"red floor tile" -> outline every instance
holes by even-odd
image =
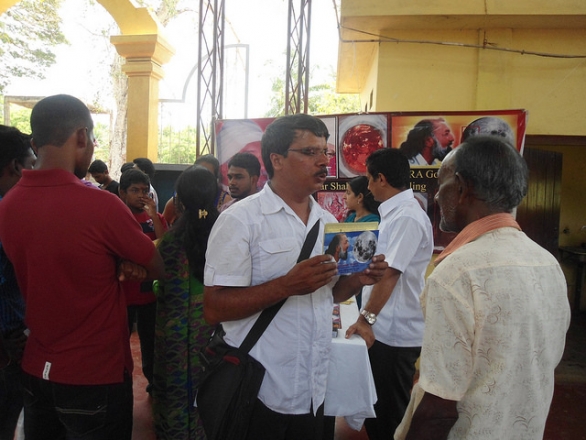
[[[148,382],[142,373],[141,366],[141,360],[139,340],[136,331],[131,335],[131,347],[134,365],[133,378],[134,408],[133,431],[132,440],[156,440],[153,424],[153,420],[151,408],[151,398],[146,391],[146,387]]]

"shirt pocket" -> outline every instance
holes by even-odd
[[[298,256],[298,247],[297,240],[290,238],[278,238],[280,239],[267,240],[259,242],[259,264],[263,280],[267,281],[286,274],[294,265]]]

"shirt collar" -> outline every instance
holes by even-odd
[[[409,189],[402,191],[388,199],[380,204],[378,209],[380,214],[381,218],[387,215],[400,205],[403,202],[414,198],[413,190],[409,188]]]
[[[285,202],[282,198],[275,193],[267,182],[264,186],[260,193],[262,196],[260,197],[261,211],[263,215],[275,214],[281,210],[283,210],[292,215],[297,216],[289,206]],[[325,211],[320,206],[314,198],[315,197],[309,196],[310,206],[310,214],[308,224],[314,225],[315,221],[324,217]]]
[[[52,169],[48,170],[23,170],[22,177],[19,181],[18,184],[25,186],[46,186],[67,185],[72,183],[84,186],[81,180],[76,177],[73,173],[62,169]]]

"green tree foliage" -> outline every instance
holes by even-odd
[[[19,129],[21,132],[29,134],[31,133],[30,123],[30,119],[31,109],[22,107],[17,110],[10,111],[10,125]]]
[[[109,130],[109,126],[101,122],[96,122],[94,128],[93,133],[95,137],[96,141],[96,145],[94,151],[94,159],[98,159],[102,160],[107,163],[110,163],[110,153]]]
[[[29,77],[42,79],[46,69],[55,63],[56,57],[51,48],[67,42],[60,28],[62,21],[58,14],[58,10],[62,0],[23,0],[0,16],[0,94],[13,77]]]
[[[326,115],[348,113],[355,113],[360,111],[360,103],[359,96],[354,94],[340,94],[335,92],[335,75],[331,74],[330,81],[312,86],[310,81],[308,104],[308,113],[314,115]],[[285,109],[285,82],[283,78],[279,77],[273,79],[272,90],[271,105],[269,110],[265,113],[265,117],[276,117],[284,115]]]
[[[159,156],[159,162],[164,163],[187,164],[193,164],[196,158],[196,140],[197,132],[196,128],[190,126],[180,131],[176,131],[170,126],[160,128],[160,135],[158,152]]]

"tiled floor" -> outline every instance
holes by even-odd
[[[586,313],[581,313],[573,317],[562,362],[556,371],[556,384],[552,404],[545,431],[544,440],[586,440]],[[135,365],[134,382],[134,393],[135,399],[133,440],[156,440],[152,426],[151,400],[145,390],[146,380],[142,375],[140,368],[140,351],[137,337],[134,333],[131,338],[131,343]],[[361,432],[355,431],[348,427],[342,418],[337,418],[335,440],[369,440],[363,428]]]

